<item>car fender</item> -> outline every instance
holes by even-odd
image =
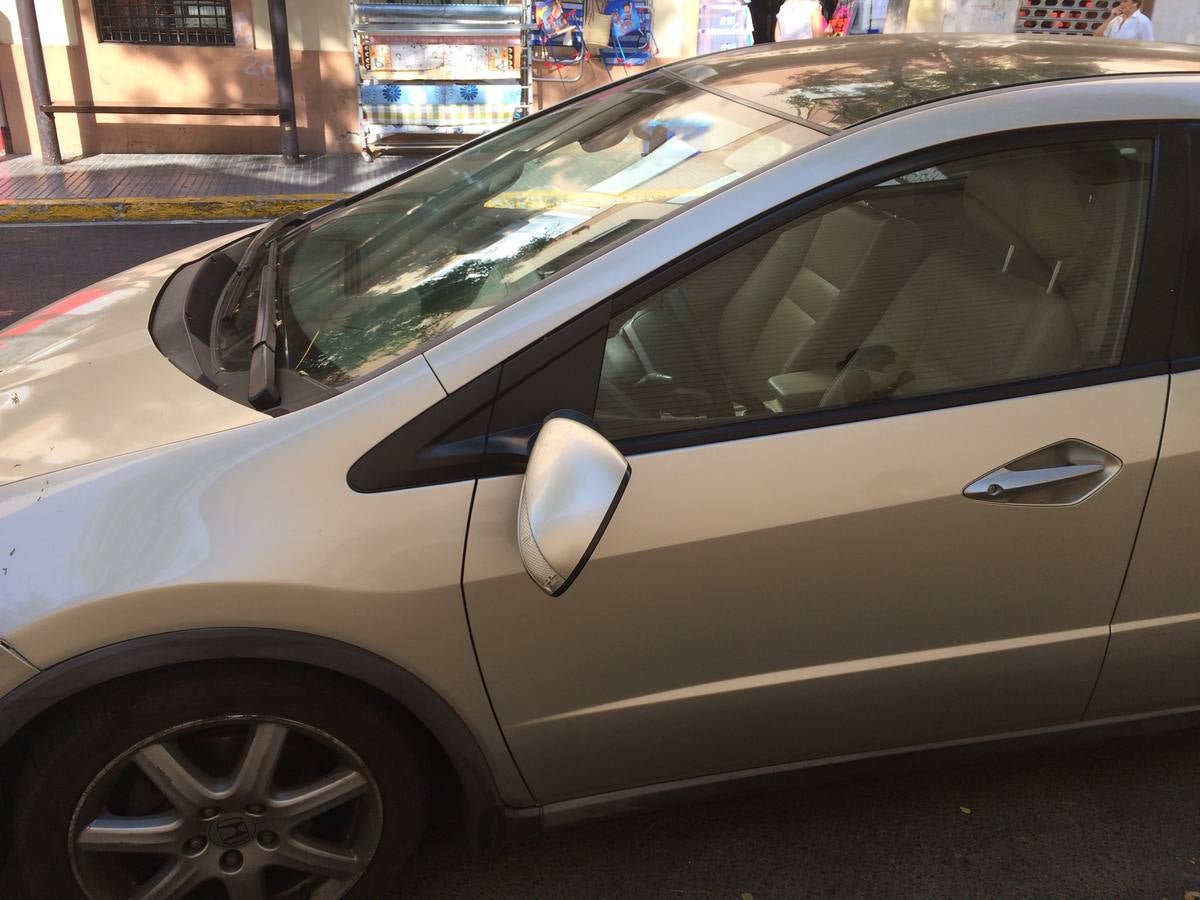
[[[450,705],[423,681],[402,667],[364,649],[322,636],[274,629],[234,628],[209,628],[159,634],[117,643],[75,656],[33,675],[0,699],[0,748],[32,721],[65,700],[116,679],[164,668],[199,662],[254,660],[299,664],[342,675],[387,695],[422,723],[445,752],[460,781],[464,795],[468,836],[475,846],[490,846],[506,837],[506,806],[499,793],[487,759],[472,731]]]
[[[412,674],[441,698],[472,731],[505,802],[518,808],[534,803],[496,724],[473,648],[462,597],[461,568],[474,481],[368,494],[356,493],[347,482],[347,470],[364,451],[445,396],[424,359],[419,357],[327,401],[289,415],[17,481],[0,488],[0,636],[36,668],[47,670],[100,649],[175,632],[194,633],[208,629],[259,629],[309,634],[362,649]]]

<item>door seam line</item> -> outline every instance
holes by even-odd
[[[465,570],[469,541],[469,536],[480,479],[474,479],[471,500],[469,505],[461,558],[459,586],[463,612],[468,631],[468,637],[483,691],[502,741],[509,755],[510,760],[529,796],[537,804],[537,798],[532,790],[509,741],[508,737],[497,713],[479,656],[478,649],[470,619],[470,614],[465,591]]]
[[[1166,394],[1164,399],[1160,430],[1154,460],[1141,510],[1116,600],[1110,616],[1104,651],[1092,688],[1079,721],[1085,721],[1099,687],[1113,638],[1113,625],[1123,597],[1140,537],[1141,530],[1157,473],[1157,468],[1161,459],[1173,383],[1172,377],[1168,372]]]

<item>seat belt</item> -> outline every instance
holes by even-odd
[[[705,373],[706,388],[715,397],[727,400],[736,415],[742,415],[751,408],[740,400],[721,363],[719,353],[715,352],[706,339],[684,296],[681,288],[674,286],[667,291],[666,306],[671,315],[680,325],[682,331],[686,334],[688,342],[698,358],[716,360],[715,372],[709,371],[707,365]],[[713,387],[720,389],[714,393]]]

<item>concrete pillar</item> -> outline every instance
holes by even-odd
[[[887,14],[884,27],[884,32],[890,34],[906,32],[910,0],[889,0]]]
[[[14,151],[12,140],[11,131],[8,120],[6,107],[2,90],[0,90],[0,150],[5,154],[12,154]]]
[[[950,5],[944,0],[909,0],[906,31],[916,33],[937,33],[943,31],[947,6],[954,4],[955,0],[950,0]]]
[[[276,76],[278,104],[281,110],[280,119],[282,156],[286,163],[299,163],[298,135],[296,125],[295,104],[286,7],[285,0],[269,0],[268,6],[274,67]]]
[[[62,158],[54,118],[41,107],[51,102],[40,32],[34,0],[16,0],[17,9],[30,86],[43,162],[49,165],[62,165]]]

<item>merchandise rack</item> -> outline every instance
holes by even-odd
[[[753,45],[753,28],[749,3],[745,0],[700,0],[697,56]]]
[[[533,74],[530,41],[533,19],[532,0],[507,3],[350,2],[350,24],[357,77],[361,152],[368,160],[383,152],[442,151],[526,115],[531,111]]]

